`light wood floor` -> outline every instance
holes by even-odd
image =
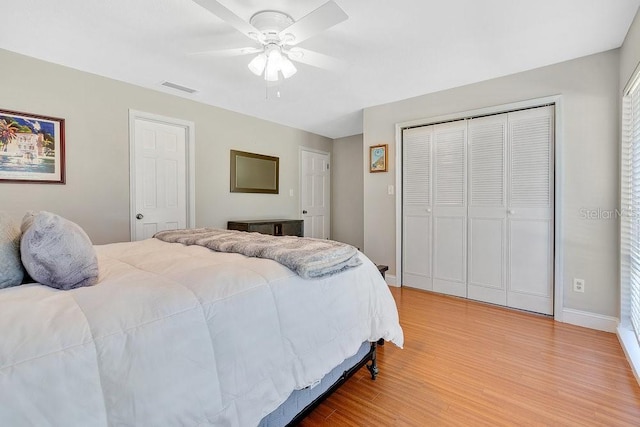
[[[607,333],[555,322],[551,318],[405,288],[391,288],[398,306],[405,335],[405,348],[401,350],[388,343],[378,351],[380,374],[376,381],[371,381],[365,369],[359,371],[302,422],[300,426],[429,426],[452,425],[468,426],[531,425],[566,426],[640,426],[640,388],[633,375],[615,334]]]

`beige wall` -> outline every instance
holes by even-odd
[[[390,172],[381,174],[364,174],[364,251],[370,258],[390,266],[389,273],[395,275],[395,198],[387,194],[387,186],[395,183],[395,123],[427,118],[561,94],[563,127],[558,129],[562,141],[556,175],[562,198],[558,200],[562,214],[557,220],[562,224],[564,296],[564,307],[610,316],[618,316],[618,223],[617,219],[586,220],[581,217],[580,209],[615,210],[618,199],[619,79],[619,51],[615,50],[534,70],[366,109],[364,113],[364,157],[368,146],[383,143],[390,144]],[[586,292],[582,294],[571,291],[571,283],[574,277],[586,279]]]
[[[626,36],[625,40],[620,50],[620,80],[621,90],[623,89],[631,77],[633,73],[640,65],[640,9],[639,9]]]
[[[132,109],[195,122],[196,144],[196,225],[225,227],[228,219],[299,217],[299,146],[331,152],[332,140],[320,136],[163,93],[142,88],[0,50],[0,109],[29,112],[66,119],[66,185],[0,183],[0,208],[18,219],[28,210],[47,210],[58,213],[80,224],[96,244],[130,240],[128,110]],[[229,152],[231,148],[280,157],[280,195],[229,193]],[[295,196],[288,196],[291,188]]]
[[[333,140],[332,173],[332,197],[331,210],[332,222],[331,231],[332,239],[350,244],[361,249],[364,247],[363,206],[363,164],[362,160],[363,152],[363,134]]]

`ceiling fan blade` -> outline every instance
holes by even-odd
[[[200,55],[204,56],[205,55],[210,57],[217,58],[231,57],[252,54],[262,52],[263,50],[262,48],[252,47],[245,47],[241,48],[236,48],[216,50],[210,50],[190,53],[187,55],[193,56]]]
[[[195,2],[229,24],[248,37],[255,40],[260,33],[255,27],[241,18],[216,0],[192,0]],[[255,33],[255,36],[250,35]]]
[[[310,50],[297,47],[285,52],[289,58],[293,61],[328,70],[335,71],[342,69],[346,66],[345,62],[336,58]]]
[[[281,31],[280,36],[281,40],[286,40],[289,33],[294,37],[291,41],[287,41],[287,45],[295,45],[306,39],[343,21],[348,19],[348,15],[332,0],[326,3],[294,23],[290,26]]]

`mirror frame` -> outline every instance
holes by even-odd
[[[256,193],[279,194],[279,158],[277,157],[258,154],[235,150],[230,150],[230,191],[237,193]],[[271,162],[275,163],[275,189],[266,186],[260,187],[244,187],[238,184],[238,178],[237,161],[239,157],[263,160],[266,162]]]

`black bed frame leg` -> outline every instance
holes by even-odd
[[[366,367],[370,373],[372,378],[370,379],[375,380],[377,375],[378,375],[379,371],[378,366],[377,368],[376,351],[377,343],[372,341],[371,346],[371,363],[366,365]]]

